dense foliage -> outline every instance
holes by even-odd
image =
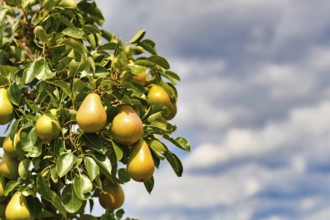
[[[34,218],[75,219],[96,219],[84,213],[86,204],[93,210],[94,200],[111,185],[123,184],[131,180],[132,176],[128,171],[127,165],[135,149],[139,146],[147,146],[146,150],[150,149],[154,167],[158,167],[161,161],[168,161],[177,175],[181,177],[183,169],[179,158],[168,147],[177,147],[189,152],[190,146],[184,137],[172,137],[177,127],[169,122],[176,114],[177,92],[175,86],[180,79],[176,73],[170,70],[170,66],[166,59],[157,53],[154,41],[145,38],[145,30],[140,30],[129,42],[124,42],[113,34],[101,28],[104,18],[100,10],[92,0],[82,0],[78,2],[74,0],[0,0],[0,87],[3,91],[2,96],[4,101],[0,101],[0,123],[7,127],[11,144],[5,144],[5,137],[1,138],[2,146],[7,145],[0,168],[5,183],[0,206],[8,203],[13,195],[19,192],[25,200],[28,208]],[[91,94],[99,97],[105,113],[105,125],[100,129],[88,130],[78,123],[76,116],[83,101]],[[129,108],[143,123],[143,131],[138,139],[126,142],[116,136],[113,126],[114,118],[122,112],[124,108]],[[101,219],[121,219],[123,214],[122,210],[116,211],[107,208]],[[143,181],[147,191],[151,193],[155,179],[152,177],[135,181]],[[7,174],[1,167],[5,165],[7,159],[17,174]],[[157,94],[168,95],[167,101],[158,101],[157,95],[150,94],[152,89]],[[82,111],[81,121],[93,117],[93,112]],[[13,112],[6,121],[5,112],[11,108]],[[88,102],[86,106],[94,106]]]

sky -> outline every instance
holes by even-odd
[[[307,220],[311,219],[326,220],[330,218],[330,74],[330,1],[316,0],[192,0],[188,1],[178,0],[111,1],[97,0],[106,20],[104,28],[126,41],[130,39],[139,29],[146,29],[146,37],[156,41],[158,53],[167,58],[171,65],[171,69],[182,77],[178,85],[179,98],[177,115],[173,122],[179,127],[175,135],[187,137],[191,144],[191,153],[175,151],[182,160],[184,168],[183,176],[179,179],[165,161],[155,173],[155,187],[150,196],[141,183],[131,182],[124,185],[126,200],[123,207],[127,216],[147,220],[237,220]],[[97,206],[93,213],[100,213],[101,209]]]
[[[146,220],[204,220],[290,220],[294,219],[305,220],[314,219],[325,220],[330,218],[330,85],[330,2],[321,0],[247,0],[165,0],[125,1],[117,0],[107,1],[97,0],[106,18],[105,28],[124,40],[128,40],[140,29],[144,28],[147,32],[146,37],[153,39],[157,45],[158,53],[168,59],[171,65],[171,69],[180,74],[182,80],[178,85],[179,99],[177,116],[173,121],[178,127],[177,135],[187,137],[191,144],[192,152],[188,154],[178,152],[185,168],[182,178],[177,178],[166,162],[155,173],[155,187],[150,196],[141,184],[132,182],[124,185],[126,200],[124,207],[128,216],[135,217]]]

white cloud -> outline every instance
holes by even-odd
[[[283,100],[287,99],[291,99],[297,97],[305,96],[311,92],[313,88],[315,79],[314,79],[313,75],[295,66],[289,65],[275,65],[269,64],[271,65],[266,65],[259,70],[257,75],[250,79],[261,85],[266,87],[269,91],[272,97],[273,98]],[[299,85],[297,85],[297,81],[299,78]]]
[[[224,165],[239,160],[266,157],[273,151],[280,151],[278,150],[288,151],[288,148],[297,148],[297,145],[303,148],[308,147],[305,143],[314,143],[318,140],[321,142],[330,131],[330,102],[324,102],[316,106],[299,108],[291,110],[286,121],[283,121],[270,123],[262,129],[239,129],[233,128],[228,131],[223,140],[215,144],[206,143],[199,146],[185,161],[188,168],[193,169],[212,167]],[[292,163],[295,169],[304,171],[306,165],[301,157],[294,157]],[[302,143],[302,137],[306,140]],[[320,146],[327,149],[325,145]]]

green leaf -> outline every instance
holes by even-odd
[[[10,83],[9,82],[8,76],[11,75],[15,75],[18,71],[19,69],[16,67],[5,65],[0,65],[0,69],[1,75],[2,77],[6,78],[6,80],[4,84]]]
[[[150,61],[164,68],[165,69],[169,69],[170,67],[169,63],[168,62],[164,57],[156,55],[152,55],[154,56],[151,56],[147,59]]]
[[[131,64],[130,66],[129,64],[129,68],[130,68],[132,74],[137,75],[141,73],[146,72],[147,68],[147,67],[140,65]]]
[[[5,187],[4,194],[6,196],[8,196],[10,192],[11,192],[17,187],[21,184],[21,183],[15,180],[9,180],[11,181],[7,182]]]
[[[56,73],[51,71],[47,62],[46,58],[45,58],[40,59],[40,60],[32,62],[25,70],[23,74],[25,84],[27,84],[31,82],[34,78],[44,81],[53,77]]]
[[[47,81],[47,83],[48,83],[55,86],[59,88],[69,97],[71,97],[70,86],[70,84],[62,80],[55,80],[53,81]]]
[[[76,176],[73,181],[73,186],[76,196],[81,200],[87,200],[91,198],[90,192],[91,194],[93,187],[93,185],[91,181],[87,176],[83,174],[79,174],[79,176]]]
[[[38,198],[30,195],[26,197],[25,197],[27,205],[27,206],[29,210],[33,216],[39,216],[41,213],[42,209],[42,205]]]
[[[69,28],[65,28],[62,32],[64,35],[77,39],[86,39],[86,35],[85,32],[80,29],[79,29],[75,27],[67,27]]]
[[[174,154],[169,151],[165,151],[164,154],[166,158],[170,164],[174,171],[178,177],[181,177],[183,172],[183,167],[181,162],[179,158]]]
[[[90,155],[95,161],[99,166],[100,167],[100,171],[109,178],[111,179],[112,178],[111,175],[112,167],[110,159],[105,155],[97,153]]]
[[[144,182],[144,185],[146,189],[148,192],[149,193],[151,193],[153,189],[154,185],[154,179],[152,176],[150,179]]]
[[[100,153],[105,153],[106,149],[105,150],[103,142],[102,140],[97,134],[93,133],[84,133],[82,136],[84,141],[90,146],[87,147],[91,148],[96,151]]]
[[[185,138],[181,137],[179,137],[175,139],[172,138],[168,135],[163,135],[163,137],[172,143],[179,148],[185,151],[190,152],[190,143]]]
[[[67,212],[71,213],[75,213],[76,212],[82,207],[83,203],[83,201],[78,198],[74,192],[72,185],[68,185],[64,187],[61,197],[62,197],[63,205]]]
[[[169,130],[169,126],[167,125],[169,125],[167,121],[165,119],[161,118],[157,118],[150,122],[150,125],[147,126],[152,127],[153,127],[163,131],[164,132],[170,131]]]
[[[84,163],[86,167],[87,173],[89,177],[91,180],[92,182],[98,175],[99,177],[100,173],[99,167],[93,158],[86,156],[84,159]]]
[[[47,10],[51,10],[57,5],[60,0],[48,0],[46,1],[41,1],[43,7]]]
[[[84,31],[86,32],[95,34],[96,33],[101,33],[101,32],[97,26],[93,24],[86,24],[83,28]]]
[[[79,79],[75,78],[73,81],[72,92],[74,95],[78,95],[76,94],[78,93],[86,86],[85,82],[84,82]]]
[[[151,149],[159,159],[164,159],[164,157],[163,153],[167,150],[165,146],[159,141],[155,139],[151,141],[149,145]]]
[[[26,159],[23,160],[19,163],[18,170],[19,175],[22,179],[26,179],[28,175],[30,163],[30,160]]]
[[[0,24],[3,24],[4,22],[5,17],[8,10],[4,8],[1,7],[0,10]]]
[[[136,83],[136,85],[132,83],[124,81],[122,84],[127,90],[132,91],[135,96],[138,97],[145,97],[145,93],[146,91],[145,87],[142,86],[138,83]]]
[[[113,34],[105,30],[101,30],[102,36],[103,38],[109,41],[113,40],[111,39],[114,38]]]
[[[76,162],[77,158],[71,153],[61,155],[57,160],[56,167],[57,172],[59,176],[59,177],[63,177],[65,175],[72,169]]]
[[[38,192],[42,197],[43,198],[54,205],[58,211],[62,214],[65,219],[67,215],[67,213],[65,209],[62,204],[62,200],[54,191],[50,190],[50,188],[49,175],[44,177],[43,177],[40,172],[37,177],[37,182],[36,180]]]
[[[60,7],[70,9],[75,9],[77,8],[77,4],[76,0],[60,0],[59,4],[57,5]]]
[[[156,67],[155,63],[154,63],[151,61],[143,59],[139,59],[135,61],[135,65],[138,65],[147,67],[152,68]]]
[[[33,32],[36,37],[41,41],[44,43],[48,43],[48,37],[46,32],[43,28],[42,26],[36,26]]]
[[[177,81],[181,81],[180,80],[179,74],[178,76],[175,72],[169,70],[165,70],[167,71],[161,72],[161,74],[171,81],[173,84],[176,84]]]
[[[126,168],[120,168],[118,171],[118,177],[121,181],[125,182],[129,182],[131,178],[130,179],[130,175],[128,173]]]
[[[76,51],[80,54],[85,54],[87,51],[86,47],[81,43],[73,39],[68,38],[68,39],[63,40],[63,44],[68,46]]]
[[[10,85],[8,92],[8,97],[13,104],[18,106],[20,104],[22,97],[22,93],[17,84],[15,83],[14,83]]]
[[[122,217],[123,217],[125,213],[123,209],[119,209],[115,214],[117,219],[122,219]]]
[[[22,150],[23,150],[28,153],[35,151],[39,149],[32,149],[36,146],[38,138],[36,130],[32,125],[28,125],[25,127],[23,127],[20,133],[21,140],[20,140],[19,144],[21,144]]]
[[[140,40],[144,37],[145,33],[146,33],[144,29],[142,29],[138,31],[132,39],[128,41],[129,43],[134,44],[140,42]]]
[[[123,150],[119,147],[121,146],[118,146],[115,142],[111,140],[112,145],[115,152],[116,157],[118,161],[122,159],[123,155]]]
[[[153,55],[157,55],[156,49],[155,48],[155,44],[152,40],[148,39],[146,39],[140,42],[139,43],[138,45],[142,47],[147,51]]]

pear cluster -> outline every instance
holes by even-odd
[[[10,136],[6,137],[3,143],[3,149],[4,153],[2,159],[0,163],[0,218],[5,218],[9,220],[19,219],[32,220],[34,219],[32,215],[27,207],[25,199],[18,191],[7,201],[5,194],[5,185],[8,180],[15,180],[19,177],[18,170],[19,162],[18,157],[17,146],[20,140],[19,132],[15,134],[13,140],[12,140]],[[14,116],[14,109],[9,99],[7,90],[4,88],[0,88],[0,124],[3,125],[11,122]]]
[[[23,219],[25,220],[34,219],[32,215],[27,207],[26,203],[25,198],[20,192],[16,192],[10,199],[5,197],[4,192],[5,185],[8,180],[16,180],[19,176],[18,168],[20,161],[18,160],[19,152],[17,148],[19,144],[20,140],[20,129],[14,136],[13,141],[9,134],[6,138],[3,143],[3,149],[4,153],[2,159],[0,163],[0,218],[6,217],[6,219]],[[60,131],[60,126],[58,120],[54,118],[56,118],[56,111],[57,110],[53,109],[49,112],[54,116],[52,118],[46,115],[43,115],[38,118],[35,126],[36,132],[39,138],[44,141],[49,141],[59,135]],[[4,88],[0,88],[0,124],[4,125],[12,121],[14,117],[14,109],[9,99],[7,90]]]
[[[145,141],[142,139],[143,133],[143,122],[135,110],[129,105],[122,105],[118,113],[113,118],[109,128],[110,134],[114,141],[119,144],[133,146],[131,156],[127,165],[127,170],[132,179],[139,181],[146,181],[153,175],[154,169],[154,162],[149,148]],[[76,117],[77,123],[82,130],[87,133],[98,132],[106,126],[107,116],[104,106],[102,105],[100,97],[96,93],[92,93],[86,96],[78,110]],[[119,185],[115,187],[107,187],[111,189],[100,194],[100,199],[102,206],[111,209],[120,207],[122,203],[114,199],[119,193],[120,197],[119,201],[123,201],[123,192]],[[112,201],[112,202],[104,202],[107,200]]]

